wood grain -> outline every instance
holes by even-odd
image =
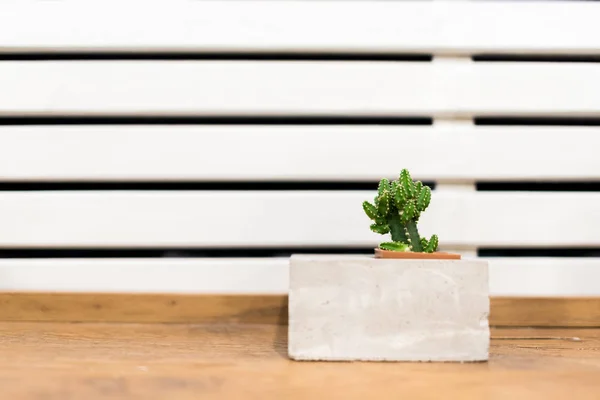
[[[121,294],[45,293],[0,293],[0,321],[41,321],[64,322],[122,322],[145,323],[209,323],[213,322],[262,323],[272,324],[287,323],[287,296],[249,295],[181,295],[159,294]]]
[[[157,294],[82,293],[0,293],[0,321],[91,322],[164,323],[228,323],[232,322],[246,324],[287,324],[287,296],[281,295],[193,295]],[[535,298],[513,297],[491,297],[490,324],[495,326],[524,327],[536,326],[541,327],[600,327],[600,297],[586,298]]]
[[[286,328],[274,325],[232,324],[169,325],[153,324],[116,324],[0,323],[0,372],[3,398],[28,400],[41,399],[166,399],[175,400],[198,399],[290,399],[324,398],[343,399],[387,398],[438,399],[442,393],[448,398],[465,399],[597,399],[600,392],[600,329],[493,329],[489,362],[469,364],[442,363],[327,363],[290,361],[287,357]]]
[[[600,298],[596,297],[582,298],[524,298],[498,297],[492,299],[490,320],[496,325],[501,326],[557,326],[580,327],[600,327]]]

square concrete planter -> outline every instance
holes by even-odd
[[[340,255],[293,255],[290,260],[289,325],[289,356],[296,360],[426,361],[442,361],[451,362],[484,361],[488,359],[490,335],[488,321],[489,308],[488,265],[486,261],[461,259],[389,259],[370,256]]]

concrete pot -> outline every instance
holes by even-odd
[[[490,335],[488,322],[489,306],[488,263],[482,260],[452,259],[395,259],[349,255],[293,255],[290,260],[289,322],[289,357],[296,360],[430,361],[463,362],[488,360]]]

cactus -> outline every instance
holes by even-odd
[[[404,243],[398,242],[384,242],[379,245],[379,249],[380,248],[384,250],[397,251],[409,251],[409,245]]]
[[[422,212],[426,210],[430,203],[431,197],[431,189],[419,181],[413,181],[408,170],[404,169],[400,172],[399,180],[391,182],[383,177],[379,183],[377,195],[374,199],[374,205],[367,201],[363,202],[363,209],[368,218],[373,222],[369,227],[373,232],[384,235],[390,233],[392,242],[382,242],[379,246],[383,250],[422,252],[431,253],[436,252],[439,241],[437,235],[433,234],[429,240],[420,237],[417,225]]]

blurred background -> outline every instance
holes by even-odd
[[[289,255],[297,253],[337,253],[372,254],[376,244],[389,238],[372,233],[360,203],[373,198],[379,178],[395,179],[403,167],[434,189],[432,203],[420,221],[421,234],[440,236],[440,249],[490,260],[490,289],[493,296],[600,296],[600,8],[591,1],[254,1],[19,1],[0,3],[0,290],[7,292],[248,293],[287,294]]]

